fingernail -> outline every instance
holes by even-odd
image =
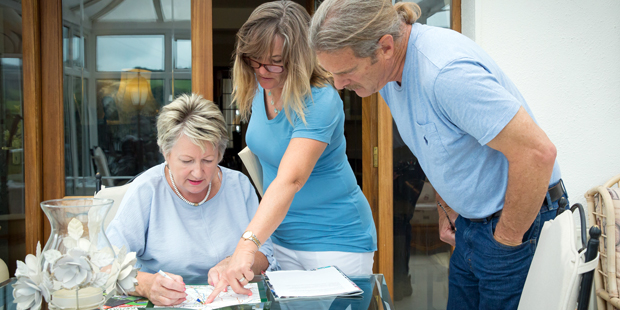
[[[252,296],[252,292],[251,293],[250,291],[249,296]]]

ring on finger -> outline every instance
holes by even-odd
[[[243,275],[241,279],[238,279],[239,282],[243,282],[247,280],[246,279]]]

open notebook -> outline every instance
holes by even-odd
[[[312,270],[305,271],[303,270],[267,271],[265,274],[265,280],[276,299],[295,298],[306,298],[332,296],[354,296],[364,294],[360,288],[335,266],[328,266]]]
[[[258,158],[247,146],[242,150],[238,154],[249,173],[253,183],[255,187],[259,193],[262,198],[263,194],[263,178],[262,167]]]

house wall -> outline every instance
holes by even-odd
[[[476,0],[462,0],[462,32],[473,39],[489,53],[517,86],[533,111],[538,122],[557,147],[558,159],[571,203],[579,202],[585,205],[584,192],[595,186],[602,184],[615,175],[620,174],[620,44],[620,0],[605,0],[593,2],[557,0],[536,1]]]

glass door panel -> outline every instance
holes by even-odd
[[[402,140],[395,125],[393,125],[393,206],[394,272],[393,301],[396,309],[446,309],[448,292],[448,270],[451,247],[439,239],[438,224],[438,215],[434,190],[427,180],[416,158]],[[439,27],[450,28],[450,0],[426,0],[424,1],[406,1],[418,3],[421,7],[422,15],[417,22]]]
[[[25,228],[24,175],[23,120],[23,108],[22,23],[21,10],[0,4],[0,22],[3,26],[0,31],[0,148],[0,264],[7,263],[10,277],[15,273],[17,259],[22,260],[25,256]]]
[[[164,160],[156,143],[156,117],[161,108],[172,101],[176,95],[191,92],[191,43],[190,22],[191,0],[145,1],[114,1],[62,0],[63,14],[65,137],[65,181],[66,195],[93,195],[95,188],[95,173],[100,172],[105,186],[114,186],[123,184],[137,175]],[[136,96],[136,91],[147,96]]]

